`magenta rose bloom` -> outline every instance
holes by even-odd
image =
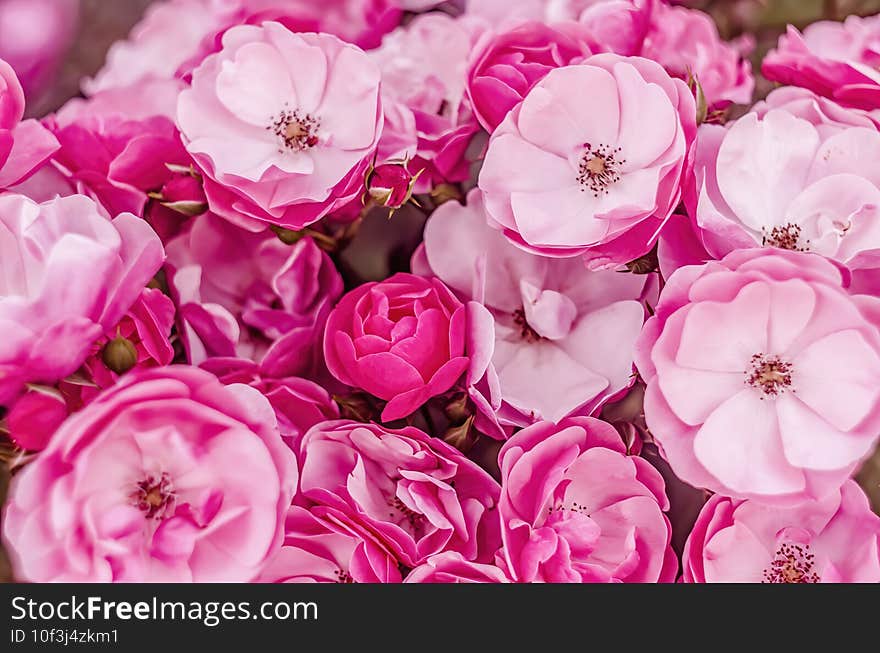
[[[126,212],[111,220],[100,214],[95,202],[79,194],[38,204],[19,194],[0,195],[0,228],[5,236],[0,241],[0,329],[4,344],[0,349],[0,405],[8,405],[25,382],[53,383],[76,371],[89,355],[91,345],[124,316],[161,265],[164,255],[160,240],[145,222]]]
[[[380,69],[357,47],[328,34],[295,34],[279,23],[268,22],[260,26],[243,25],[231,28],[223,36],[223,49],[205,59],[192,75],[192,86],[179,95],[177,118],[186,146],[205,175],[205,191],[212,211],[239,225],[259,232],[267,223],[298,230],[360,196],[365,171],[370,162],[382,130],[382,113],[379,98]]]
[[[507,583],[511,582],[503,570],[495,565],[471,562],[467,560],[457,552],[447,551],[431,557],[426,562],[412,570],[406,577],[405,582],[410,583],[444,583],[448,584],[471,583]]]
[[[83,582],[241,582],[256,578],[268,558],[281,546],[284,518],[297,484],[296,460],[279,435],[269,404],[257,391],[242,385],[224,386],[206,371],[185,367],[171,367],[132,375],[66,421],[39,457],[14,478],[4,516],[5,541],[21,580]]]
[[[479,39],[471,56],[467,76],[467,90],[476,116],[481,125],[491,133],[502,121],[511,108],[518,104],[533,86],[542,79],[550,70],[567,65],[590,55],[591,51],[587,43],[589,33],[583,25],[575,22],[566,22],[550,25],[530,20],[504,32],[486,32]]]
[[[872,512],[866,496],[854,481],[848,480],[840,489],[820,499],[782,508],[764,505],[750,500],[737,500],[718,495],[712,496],[703,508],[685,545],[683,556],[683,581],[694,583],[760,582],[765,583],[880,583],[880,518]]]
[[[600,53],[579,64],[551,70],[506,117],[492,135],[479,180],[490,225],[503,231],[516,245],[540,255],[561,257],[584,256],[592,267],[605,267],[630,261],[650,251],[659,230],[679,203],[690,147],[696,132],[694,99],[685,82],[670,77],[657,63],[642,58]],[[579,118],[589,110],[590,121]]]
[[[449,390],[467,368],[468,359],[465,353],[465,307],[440,280],[399,273],[381,282],[366,283],[346,294],[330,314],[324,337],[324,353],[328,369],[341,382],[364,390],[388,402],[382,413],[382,421],[390,421],[410,414],[430,398]]]
[[[498,454],[503,483],[499,509],[504,547],[502,558],[512,578],[519,582],[668,582],[674,581],[678,564],[670,544],[672,530],[664,511],[669,509],[664,482],[658,471],[642,458],[628,455],[619,434],[610,424],[588,417],[573,417],[559,423],[541,422],[520,431],[507,441]]]
[[[489,562],[499,546],[497,505],[499,492],[498,483],[486,472],[449,445],[412,427],[392,431],[377,425],[342,420],[318,424],[303,436],[298,452],[301,474],[297,504],[308,508],[314,516],[373,542],[407,567],[415,567],[432,555],[445,551],[456,551],[469,561]]]
[[[880,427],[880,299],[849,293],[842,269],[816,254],[769,249],[737,250],[719,261],[679,269],[667,280],[654,316],[647,322],[636,344],[636,365],[647,386],[644,409],[648,427],[676,475],[689,484],[737,498],[748,498],[784,506],[819,499],[839,488],[877,444]]]
[[[821,21],[809,25],[802,33],[792,26],[780,38],[777,48],[767,54],[762,65],[762,72],[768,79],[784,84],[804,87],[848,106],[869,110],[880,108],[880,74],[877,69],[880,58],[878,39],[880,35],[880,14],[865,18],[852,15],[843,22]]]

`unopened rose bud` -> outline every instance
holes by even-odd
[[[365,180],[366,195],[381,206],[395,210],[400,208],[412,199],[413,188],[421,172],[412,175],[408,169],[408,163],[405,159],[400,161],[392,161],[370,168],[367,172]]]
[[[468,453],[476,443],[480,435],[473,427],[474,416],[472,415],[466,419],[464,423],[459,426],[453,426],[448,429],[444,435],[443,440],[456,448],[463,453]]]
[[[132,369],[137,363],[138,356],[137,351],[133,343],[124,337],[118,336],[107,342],[102,351],[102,359],[104,363],[109,369],[117,374],[123,374]]]
[[[362,422],[369,422],[377,416],[377,412],[372,402],[362,393],[355,393],[347,396],[334,396],[333,399],[339,405],[341,418]]]

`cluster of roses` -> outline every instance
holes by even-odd
[[[750,103],[754,86],[746,42],[724,43],[707,14],[658,0],[323,0],[170,0],[156,3],[77,98],[41,121],[22,120],[24,95],[11,67],[0,60],[0,424],[8,442],[3,455],[14,474],[3,516],[2,532],[17,579],[39,581],[575,582],[880,581],[880,521],[852,476],[880,434],[880,17],[791,29],[762,63],[765,76],[785,84],[734,121],[729,105]],[[343,254],[375,245],[357,236],[364,215],[380,212],[385,233],[399,228],[383,216],[415,201],[429,218],[406,271],[369,283],[350,270]],[[667,483],[681,481],[711,493],[694,523],[668,519]]]

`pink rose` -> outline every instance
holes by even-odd
[[[39,451],[45,448],[53,434],[68,416],[69,410],[63,395],[55,389],[47,386],[32,386],[15,401],[5,418],[9,438],[19,447],[28,451]]]
[[[207,359],[199,366],[214,374],[225,384],[239,383],[248,385],[256,389],[267,398],[274,411],[282,437],[292,446],[296,446],[304,433],[315,424],[325,421],[339,419],[339,409],[326,390],[313,381],[297,377],[273,378],[263,372],[259,365],[247,359],[227,358],[218,358]]]
[[[223,50],[206,58],[193,73],[192,87],[180,93],[177,117],[187,148],[205,174],[205,191],[212,210],[228,220],[257,232],[268,223],[298,230],[360,196],[364,173],[372,157],[382,129],[382,114],[379,99],[379,71],[360,49],[328,34],[295,34],[278,23],[269,22],[260,27],[244,25],[232,28],[223,35]]]
[[[328,369],[340,382],[359,388],[388,402],[382,413],[382,421],[389,421],[409,415],[432,397],[449,390],[468,367],[468,359],[465,353],[465,307],[440,280],[399,273],[383,281],[363,284],[346,294],[329,316],[324,338],[324,353]]]
[[[188,232],[168,244],[169,284],[179,309],[178,320],[184,346],[191,364],[198,364],[212,356],[244,356],[261,362],[264,373],[272,377],[313,375],[321,366],[319,345],[327,317],[334,303],[342,293],[342,280],[330,258],[308,237],[291,246],[283,243],[269,231],[253,234],[209,213],[194,220]]]
[[[305,434],[298,451],[301,473],[298,504],[308,507],[313,515],[363,539],[369,539],[409,567],[418,566],[430,556],[443,551],[456,551],[469,561],[488,562],[500,544],[496,510],[499,488],[495,479],[451,446],[412,427],[394,431],[376,425],[344,421],[320,423]]]
[[[77,195],[38,204],[21,195],[7,194],[0,196],[0,224],[6,237],[0,240],[0,258],[5,280],[0,286],[0,333],[4,334],[0,355],[0,405],[8,405],[25,382],[53,383],[73,373],[87,357],[92,343],[121,319],[162,264],[163,250],[160,240],[144,221],[124,212],[112,221],[100,215],[93,200]]]
[[[548,25],[530,20],[504,32],[489,31],[483,34],[472,52],[467,74],[467,91],[477,118],[482,126],[491,133],[501,122],[510,109],[520,102],[530,89],[551,70],[583,59],[591,54],[587,41],[589,33],[581,24],[570,22]]]
[[[23,181],[30,175],[57,150],[58,144],[52,134],[36,121],[31,119],[22,121],[25,105],[24,92],[11,66],[0,58],[0,191]]]
[[[412,199],[414,187],[420,175],[420,171],[413,174],[409,169],[409,163],[406,159],[405,160],[389,161],[375,166],[371,166],[366,175],[364,201],[365,205],[368,198],[373,200],[378,205],[391,209],[389,216]]]
[[[785,508],[768,506],[748,500],[735,500],[716,494],[705,504],[687,541],[683,555],[683,581],[694,583],[732,582],[793,583],[880,583],[880,518],[871,511],[867,498],[855,482],[848,480],[839,490],[820,499]]]
[[[654,316],[646,324],[636,346],[636,364],[647,386],[644,409],[648,427],[676,475],[687,483],[734,497],[784,505],[820,498],[839,488],[876,444],[880,430],[880,300],[849,294],[841,269],[815,254],[769,249],[736,250],[722,260],[679,269],[667,281]]]
[[[642,58],[602,54],[588,58],[583,64],[554,69],[530,91],[521,104],[512,110],[492,135],[479,179],[490,224],[522,248],[546,256],[582,256],[594,267],[625,263],[650,251],[658,231],[678,203],[690,145],[696,133],[694,99],[684,82],[670,78],[658,64]],[[581,120],[584,110],[590,110],[590,120]]]
[[[297,483],[296,461],[279,436],[269,404],[257,391],[242,385],[224,387],[210,373],[192,368],[171,367],[130,376],[64,423],[47,448],[14,479],[4,517],[4,536],[21,580],[83,582],[133,581],[138,582],[238,582],[252,580],[281,545],[284,517]]]
[[[669,508],[662,477],[647,461],[636,456],[629,456],[617,431],[607,423],[588,417],[573,417],[555,425],[548,422],[537,423],[517,433],[505,443],[499,454],[502,478],[502,491],[499,510],[502,525],[503,559],[512,577],[519,582],[669,582],[674,580],[677,570],[677,559],[671,547],[671,526],[664,512]]]
[[[447,551],[431,557],[424,563],[414,569],[407,575],[405,582],[410,583],[507,583],[511,582],[502,569],[493,565],[478,563],[466,560],[461,554],[454,551]]]
[[[581,261],[574,259],[549,259],[524,252],[486,224],[482,198],[477,189],[467,195],[467,207],[450,200],[436,210],[426,224],[424,239],[424,254],[428,268],[462,297],[483,303],[489,321],[471,320],[468,337],[474,341],[472,357],[486,360],[485,394],[481,393],[482,383],[471,389],[472,398],[482,410],[496,413],[501,424],[523,426],[543,419],[557,421],[575,411],[589,413],[633,383],[631,351],[647,315],[641,300],[654,287],[650,276],[585,270]],[[414,261],[414,270],[422,263]]]
[[[780,38],[777,48],[766,55],[762,65],[762,72],[769,79],[780,83],[801,86],[846,105],[869,110],[880,108],[880,73],[876,70],[880,59],[878,40],[880,33],[880,15],[863,18],[852,14],[844,22],[820,21],[809,25],[802,33],[792,26]]]
[[[688,203],[704,247],[716,259],[735,249],[762,246],[816,252],[880,280],[880,236],[872,226],[880,219],[880,175],[864,161],[880,158],[880,132],[871,117],[859,111],[847,110],[804,89],[782,88],[726,128],[713,125],[701,126],[695,156],[696,191]]]

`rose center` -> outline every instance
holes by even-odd
[[[762,245],[783,249],[795,251],[807,251],[809,248],[809,240],[803,245],[800,244],[801,232],[801,228],[798,224],[788,223],[781,226],[776,226],[768,233],[765,229],[762,238]]]
[[[176,499],[170,478],[166,472],[159,477],[149,476],[138,482],[130,497],[134,505],[145,513],[147,519],[164,519],[173,509]]]
[[[544,338],[532,327],[529,324],[526,317],[524,308],[520,308],[513,312],[513,318],[514,323],[520,330],[520,335],[522,339],[528,342],[536,342]]]
[[[313,147],[318,144],[319,140],[317,133],[320,127],[320,120],[316,117],[309,113],[304,113],[297,109],[291,110],[285,109],[265,128],[272,131],[281,141],[284,148],[293,151],[302,151]]]
[[[809,545],[791,544],[784,543],[777,550],[774,558],[763,573],[763,583],[818,583],[820,579],[817,573],[813,571],[815,564],[815,556],[810,551]]]
[[[777,396],[792,385],[792,365],[777,356],[766,356],[762,354],[756,354],[751,358],[750,367],[746,372],[746,384],[750,386],[761,390],[765,396]]]
[[[577,180],[583,192],[591,192],[595,198],[602,194],[607,194],[610,186],[620,180],[620,168],[627,161],[621,157],[621,148],[612,148],[604,143],[595,147],[589,143],[583,143],[584,151],[579,162]]]

